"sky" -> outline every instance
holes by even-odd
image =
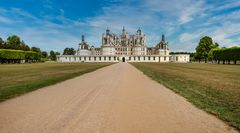
[[[160,40],[162,34],[165,34],[166,39],[169,43],[170,51],[180,51],[193,52],[201,37],[205,36],[209,36],[222,47],[240,46],[240,0],[0,0],[0,37],[6,40],[9,35],[18,35],[24,42],[30,46],[35,46],[40,47],[43,51],[48,51],[52,50],[62,52],[64,48],[69,47],[77,48],[83,34],[88,43],[97,47],[101,47],[101,35],[105,32],[107,27],[114,33],[120,34],[124,25],[129,34],[135,34],[139,26],[147,37],[147,46],[151,47],[157,44]]]

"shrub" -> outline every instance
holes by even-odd
[[[227,61],[230,63],[230,61],[234,61],[234,64],[236,64],[236,61],[239,60],[240,60],[240,47],[234,47],[230,48],[217,48],[212,50],[212,55],[213,59],[218,61],[218,63],[221,61],[223,61],[224,64],[226,60]]]
[[[0,49],[0,63],[20,63],[22,59],[23,60],[24,60],[28,62],[35,62],[40,60],[40,55],[38,53],[31,51],[14,50],[8,49]]]

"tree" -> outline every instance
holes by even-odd
[[[32,51],[39,53],[41,53],[41,52],[40,48],[34,47],[32,47],[31,50]]]
[[[65,48],[63,54],[64,55],[75,55],[76,51],[72,48]]]
[[[210,50],[219,46],[219,44],[217,43],[214,44],[212,39],[213,38],[206,36],[202,38],[201,38],[199,43],[197,47],[196,48],[196,59],[199,59],[199,62],[202,58],[203,59],[205,60],[205,64],[206,63],[209,56],[209,52],[212,51]]]
[[[219,47],[219,45],[216,41],[215,44],[215,48]]]
[[[49,59],[50,58],[52,60],[56,60],[56,53],[55,52],[51,50],[50,53]]]
[[[4,42],[2,38],[0,36],[0,49],[3,48]]]
[[[208,54],[208,60],[212,60],[213,63],[213,51],[214,49],[219,47],[219,44],[218,43],[214,43],[216,44],[212,45],[212,47]]]
[[[28,45],[26,45],[24,41],[21,41],[20,50],[29,51],[30,51],[30,49]]]
[[[55,55],[60,55],[60,53],[58,52],[56,52]]]
[[[41,58],[47,58],[48,56],[48,55],[46,51],[42,51],[41,54]]]
[[[13,36],[9,36],[7,39],[7,44],[6,48],[11,49],[20,49],[21,42],[20,38],[16,35],[11,35]]]

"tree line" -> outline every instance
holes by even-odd
[[[196,61],[200,62],[203,61],[206,63],[210,61],[213,62],[217,62],[218,64],[222,63],[223,64],[230,64],[232,60],[233,64],[237,64],[237,61],[240,60],[240,47],[236,47],[226,48],[224,47],[220,48],[220,45],[216,42],[214,42],[212,38],[208,36],[205,36],[201,38],[198,44],[195,49],[197,51],[195,52],[170,52],[170,54],[189,54],[190,56],[190,61]]]
[[[214,43],[211,37],[207,36],[201,38],[196,48],[196,52],[194,56],[195,60],[198,60],[199,62],[202,60],[204,60],[205,63],[209,62],[207,61],[218,62],[219,65],[221,61],[224,65],[227,60],[229,65],[231,61],[233,61],[235,65],[237,62],[237,60],[240,60],[240,47],[238,47],[224,48],[226,47],[220,48],[218,43]]]
[[[49,56],[48,53],[45,51],[41,51],[41,49],[37,47],[31,47],[31,48],[22,40],[16,35],[11,35],[13,36],[9,36],[5,42],[0,36],[0,63],[24,63],[41,62],[47,60],[56,60],[56,55],[60,55],[60,53],[58,52],[50,51],[50,52]]]
[[[22,40],[17,35],[13,35],[8,37],[6,41],[4,41],[0,36],[0,63],[13,63],[30,62],[38,62],[48,60],[56,60],[56,56],[61,54],[59,52],[51,51],[49,53],[45,51],[41,51],[41,49],[37,47],[31,47],[31,48]],[[206,36],[201,38],[196,48],[195,47],[196,52],[190,53],[192,52],[172,52],[169,54],[190,54],[190,60],[193,61],[199,61],[199,62],[203,61],[206,63],[209,61],[221,63],[225,64],[225,62],[229,63],[233,61],[235,65],[239,59],[240,61],[240,47],[224,48],[220,48],[218,43],[214,42],[212,38],[208,36]],[[75,55],[77,51],[73,49],[75,48],[65,48],[63,52],[63,55]]]
[[[235,65],[237,62],[237,60],[240,60],[240,47],[232,47],[230,48],[220,48],[212,49],[209,54],[210,54],[211,58],[216,61],[218,62],[216,63],[220,64],[221,60],[223,64],[228,63],[226,64],[230,64],[231,61],[233,61]]]

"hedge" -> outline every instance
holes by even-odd
[[[25,59],[30,60],[40,60],[40,56],[41,58],[40,54],[37,53],[32,51],[26,51],[25,54]]]
[[[40,55],[38,53],[31,51],[14,50],[8,49],[0,49],[0,63],[20,63],[21,60],[25,60],[27,62],[35,62],[39,60],[40,60]]]
[[[218,63],[221,61],[223,61],[224,64],[226,60],[227,61],[230,63],[230,61],[234,61],[235,65],[236,63],[237,62],[235,61],[240,60],[240,47],[234,47],[230,48],[221,48],[213,49],[212,52],[213,59],[218,61]]]

